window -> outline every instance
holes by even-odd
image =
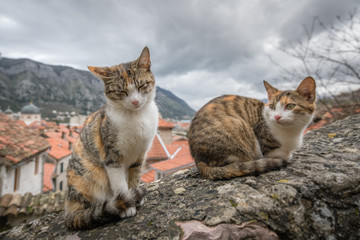
[[[20,174],[20,169],[19,167],[15,169],[14,185],[14,192],[18,191],[19,190]]]
[[[59,190],[62,191],[63,189],[63,181],[60,181],[59,186]]]
[[[60,165],[60,173],[63,173],[64,168],[63,170],[64,166],[62,165],[64,165],[63,161]]]
[[[38,173],[39,167],[39,157],[38,155],[35,159],[35,175],[39,174]]]
[[[160,172],[156,172],[156,179],[155,180],[161,179],[163,174]]]

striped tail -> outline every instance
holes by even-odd
[[[71,202],[66,202],[65,209],[65,226],[69,229],[73,230],[80,229],[87,229],[92,228],[100,224],[110,221],[110,219],[114,217],[109,214],[106,214],[106,208],[108,203],[106,202],[92,206],[84,209],[82,205],[80,209],[73,211],[69,210],[75,206],[70,205],[76,205],[83,204],[76,202],[77,203]]]
[[[122,218],[135,216],[136,212],[136,205],[140,205],[143,201],[144,196],[146,193],[146,189],[141,186],[136,189],[131,189],[126,193],[122,193],[118,195],[109,201],[102,202],[95,205],[90,205],[90,203],[84,203],[84,201],[80,202],[79,199],[70,199],[66,201],[65,206],[65,223],[66,227],[72,230],[81,229],[87,229],[92,228],[110,221],[120,217]]]
[[[288,161],[284,160],[280,158],[263,158],[253,161],[241,162],[239,161],[233,162],[227,165],[219,167],[212,167],[201,161],[197,162],[197,167],[201,175],[207,178],[212,180],[219,179],[229,179],[241,176],[263,173],[271,170],[278,169],[287,165]]]

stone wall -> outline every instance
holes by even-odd
[[[211,181],[201,178],[195,169],[184,171],[147,185],[148,193],[145,204],[138,210],[135,217],[112,222],[94,229],[82,231],[67,231],[64,226],[63,213],[49,215],[0,234],[3,239],[87,239],[209,239],[250,239],[360,239],[360,114],[335,123],[305,135],[303,148],[294,155],[294,162],[284,169],[263,174],[259,176],[249,176],[226,181]]]

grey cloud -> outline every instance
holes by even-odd
[[[69,0],[57,1],[22,1],[2,0],[0,4],[0,50],[4,56],[27,57],[50,64],[59,64],[75,66],[85,70],[87,65],[107,66],[135,59],[146,44],[150,47],[153,71],[160,86],[168,86],[171,91],[184,98],[191,104],[212,97],[226,90],[212,91],[217,88],[215,79],[208,86],[201,89],[201,94],[186,94],[187,88],[195,89],[207,79],[195,79],[183,87],[181,83],[169,84],[165,81],[179,81],[192,72],[208,72],[198,77],[212,75],[234,80],[239,86],[228,87],[229,92],[248,94],[248,90],[243,88],[243,84],[250,84],[255,91],[263,92],[262,80],[275,80],[279,70],[268,59],[262,45],[272,37],[278,38],[281,45],[304,37],[302,25],[309,26],[314,16],[318,16],[326,23],[332,23],[337,15],[345,14],[359,4],[357,0],[333,1],[322,0],[288,1],[273,0],[269,1],[241,1],[231,0],[225,1],[205,0],[163,1],[159,0],[147,1],[125,1],[107,0],[73,1]],[[5,18],[14,21],[13,27],[5,23]]]

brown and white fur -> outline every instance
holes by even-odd
[[[67,175],[68,179],[68,192],[65,204],[65,224],[70,229],[78,229],[89,228],[108,221],[116,217],[130,217],[136,215],[136,207],[142,203],[145,192],[144,188],[139,186],[140,181],[142,164],[156,134],[158,119],[158,110],[154,100],[155,96],[155,81],[150,69],[150,53],[146,46],[138,59],[130,62],[110,67],[88,67],[90,71],[104,81],[107,104],[88,118],[85,123],[79,139],[75,145],[73,153],[69,163]]]
[[[266,104],[259,100],[233,95],[226,95],[213,99],[198,111],[191,124],[189,132],[189,141],[191,152],[200,174],[209,179],[228,179],[240,176],[264,172],[284,166],[291,160],[292,152],[300,147],[302,143],[303,132],[311,120],[315,109],[316,91],[315,79],[307,77],[300,84],[296,90],[279,91],[264,80],[265,87],[268,94],[268,100]]]

